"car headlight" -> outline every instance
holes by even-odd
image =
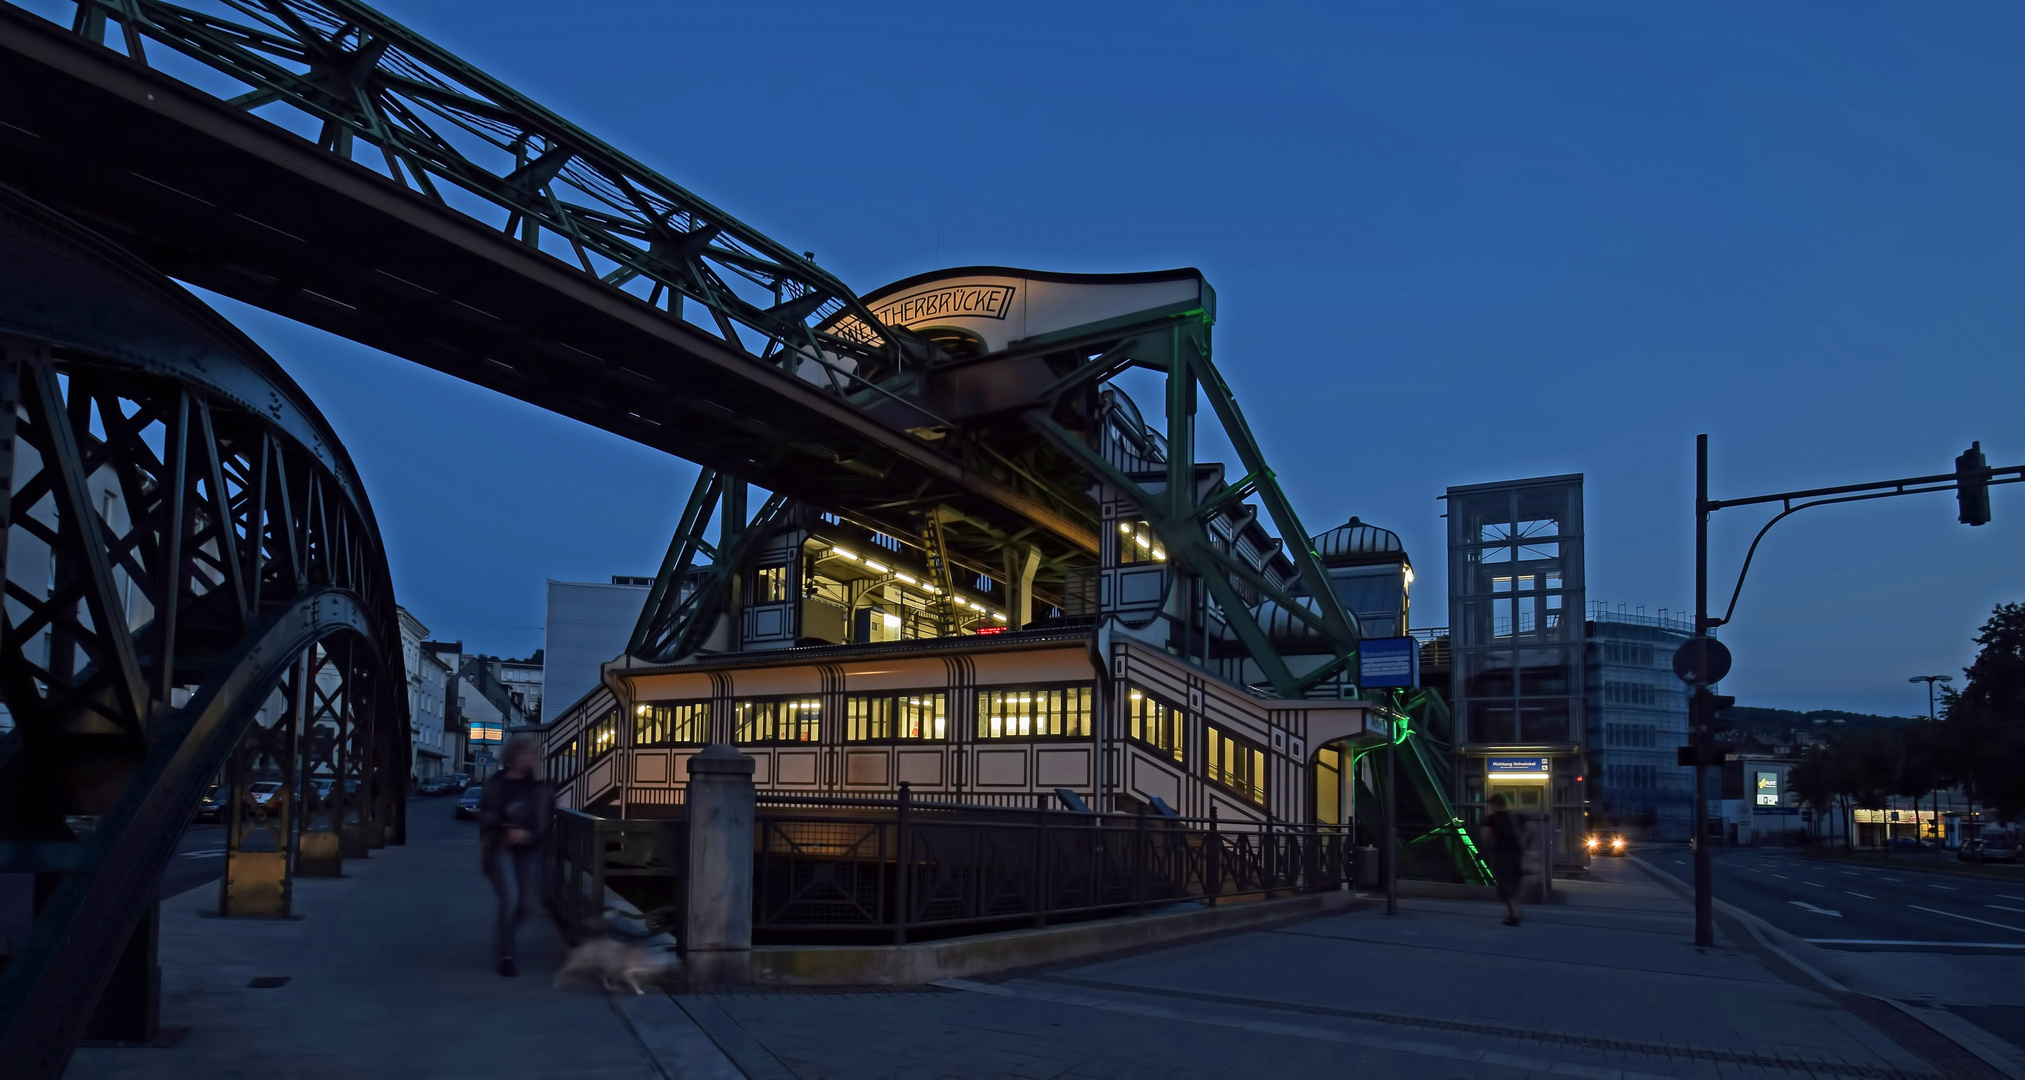
[[[1593,850],[1599,846],[1599,841],[1594,837],[1590,837],[1586,839],[1585,843],[1588,848]]]

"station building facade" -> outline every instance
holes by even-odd
[[[1242,650],[1224,627],[1174,625],[1163,599],[1176,584],[1159,543],[1127,513],[1106,520],[1099,562],[1052,603],[1025,595],[1017,563],[1003,579],[982,575],[956,584],[953,597],[936,584],[925,545],[860,527],[813,507],[794,507],[756,548],[739,602],[719,616],[702,649],[673,663],[651,664],[624,655],[603,666],[600,684],[544,727],[549,771],[563,805],[612,816],[654,817],[683,805],[687,758],[711,742],[728,742],[754,758],[759,790],[783,794],[892,797],[904,782],[913,797],[975,805],[1039,806],[1210,817],[1243,829],[1267,822],[1350,824],[1358,779],[1349,774],[1356,751],[1382,743],[1391,729],[1384,708],[1327,683],[1313,698],[1282,699],[1241,681],[1248,673]],[[1355,520],[1313,539],[1345,604],[1370,626],[1403,628],[1412,570],[1396,535]],[[1256,512],[1238,503],[1214,531],[1273,574],[1279,545],[1258,526]],[[1305,626],[1262,603],[1259,620],[1298,658]],[[946,601],[956,614],[947,624],[937,606]],[[1222,483],[1214,467],[1205,467],[1207,484]]]

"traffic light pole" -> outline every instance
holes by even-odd
[[[1692,656],[1686,671],[1677,655],[1676,669],[1692,686],[1689,756],[1694,760],[1694,920],[1696,945],[1714,946],[1712,868],[1708,822],[1708,768],[1723,761],[1715,752],[1714,715],[1731,700],[1711,695],[1708,688],[1728,670],[1727,652],[1706,637],[1711,630],[1730,623],[1756,550],[1770,528],[1789,515],[1814,506],[1941,491],[1956,491],[1960,509],[1958,521],[1975,527],[1990,521],[1988,489],[1992,485],[2025,482],[2025,466],[1989,467],[1977,442],[1955,460],[1955,472],[1892,480],[1722,500],[1709,499],[1708,435],[1697,436],[1695,576],[1695,639],[1682,648]],[[1723,617],[1711,617],[1708,604],[1708,516],[1719,509],[1771,503],[1781,503],[1781,511],[1766,522],[1750,545]],[[1716,653],[1721,653],[1720,670],[1710,674]]]
[[[1712,870],[1707,821],[1708,795],[1707,750],[1714,741],[1707,722],[1710,718],[1697,709],[1691,718],[1690,745],[1695,749],[1693,846],[1694,874],[1694,933],[1696,946],[1714,946]],[[1708,609],[1708,523],[1711,510],[1708,494],[1708,435],[1700,434],[1697,443],[1695,576],[1695,635],[1704,638],[1712,627]],[[1697,699],[1706,692],[1707,685],[1699,671],[1692,687]]]

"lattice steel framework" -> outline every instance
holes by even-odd
[[[0,734],[0,871],[34,875],[35,921],[0,978],[0,1076],[57,1076],[89,1021],[104,1035],[149,1038],[154,884],[208,786],[225,769],[234,787],[226,910],[285,913],[288,844],[326,829],[399,841],[408,742],[396,616],[376,526],[342,445],[275,362],[184,291],[48,211],[0,189],[0,476],[12,480],[5,510],[5,603],[0,625],[0,684],[10,729]],[[329,681],[348,705],[334,726],[345,783],[292,826],[287,786],[255,810],[248,786],[256,778],[295,782],[297,752],[289,747],[304,681]],[[331,655],[347,658],[328,680],[318,665]]]
[[[185,6],[149,0],[81,0],[72,29],[158,67],[170,49],[238,82],[229,103],[313,136],[320,147],[365,164],[447,208],[470,214],[606,283],[617,285],[680,317],[694,303],[698,324],[713,330],[729,346],[793,370],[805,362],[824,365],[824,378],[846,383],[898,373],[905,360],[902,337],[883,327],[838,280],[793,252],[371,8],[342,0],[217,0]],[[842,321],[856,331],[847,337],[823,328]]]

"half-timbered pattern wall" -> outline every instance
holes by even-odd
[[[560,715],[546,735],[549,772],[565,805],[605,813],[654,817],[682,804],[687,759],[711,741],[729,742],[756,760],[755,781],[763,791],[815,795],[892,795],[904,782],[917,797],[990,805],[1063,805],[1062,791],[1096,810],[1163,812],[1239,822],[1345,820],[1339,808],[1318,809],[1314,776],[1318,753],[1383,741],[1383,722],[1358,701],[1266,700],[1129,639],[1042,630],[978,638],[726,657],[721,662],[647,666],[620,661],[606,667],[606,684]]]

